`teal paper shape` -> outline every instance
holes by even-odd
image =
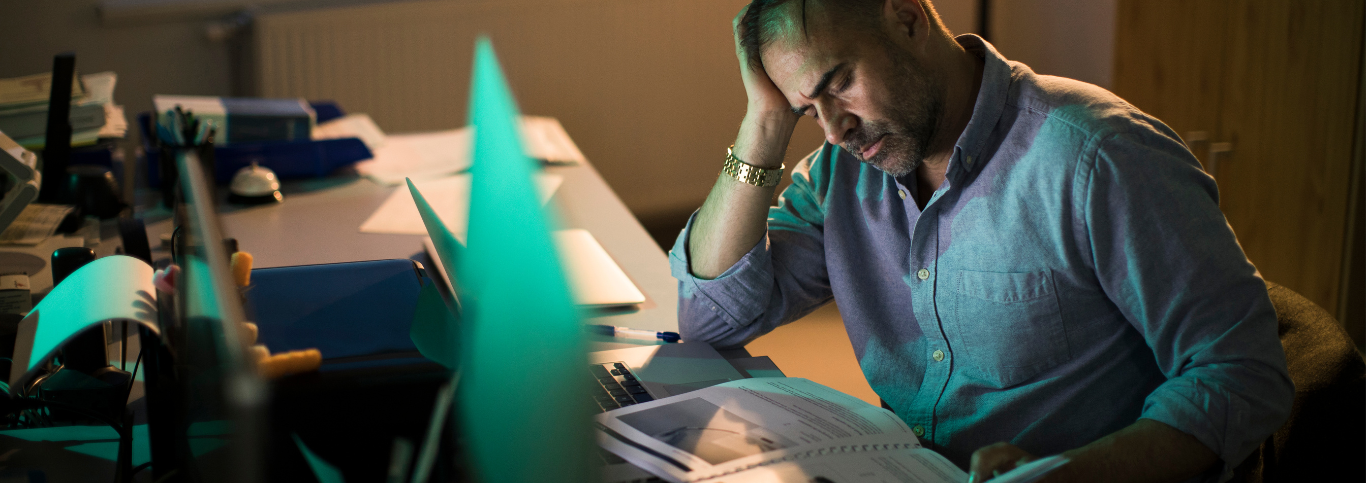
[[[343,483],[344,481],[341,472],[311,451],[296,434],[292,433],[291,435],[298,448],[305,457],[319,483]]]
[[[410,329],[410,337],[418,350],[425,358],[435,361],[452,370],[459,368],[459,326],[434,283],[428,281],[420,291]]]
[[[583,381],[588,377],[581,322],[549,231],[554,222],[541,204],[532,177],[536,163],[525,154],[518,126],[518,111],[489,40],[483,36],[476,41],[470,101],[470,124],[473,128],[470,207],[467,243],[457,269],[463,291],[462,318],[469,323],[459,400],[460,424],[469,443],[467,458],[478,481],[495,482],[591,481],[594,448],[589,419],[591,398]]]
[[[445,225],[424,197],[409,178],[405,178],[405,180],[429,235],[432,239],[438,257],[445,270],[447,277],[453,284],[457,283],[456,272],[463,250],[462,245]],[[461,293],[456,288],[452,287],[454,293]]]
[[[107,460],[113,462],[117,461],[119,438],[117,432],[108,426],[90,426],[76,425],[20,429],[0,431],[0,435],[27,441],[47,441],[65,445],[66,450]],[[191,454],[197,457],[224,446],[228,435],[222,422],[209,422],[205,423],[192,423],[188,435]],[[144,424],[131,426],[132,442],[131,464],[135,466],[151,461],[148,426]]]
[[[75,271],[53,289],[20,323],[20,334],[32,333],[33,341],[31,348],[16,348],[11,374],[7,374],[12,393],[36,375],[38,365],[48,360],[67,342],[85,330],[110,320],[123,320],[141,324],[158,331],[155,321],[156,308],[155,289],[152,284],[153,269],[144,262],[128,256],[114,255],[97,259]]]

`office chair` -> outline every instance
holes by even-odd
[[[1362,456],[1364,452],[1363,409],[1367,402],[1364,391],[1367,369],[1363,356],[1341,325],[1326,311],[1296,292],[1272,282],[1266,282],[1270,296],[1278,316],[1278,333],[1286,354],[1289,373],[1296,388],[1292,412],[1287,422],[1236,468],[1234,481],[1256,482],[1301,481],[1363,481]]]

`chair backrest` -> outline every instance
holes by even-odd
[[[1278,316],[1278,333],[1287,357],[1288,371],[1296,389],[1291,416],[1281,428],[1266,440],[1260,448],[1237,468],[1235,481],[1301,481],[1320,480],[1327,476],[1343,476],[1333,481],[1363,481],[1364,471],[1361,463],[1364,452],[1364,408],[1367,404],[1364,388],[1367,383],[1367,365],[1362,354],[1341,325],[1326,311],[1291,289],[1267,281],[1268,292]]]

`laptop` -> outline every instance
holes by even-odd
[[[583,229],[568,229],[551,232],[560,254],[576,305],[588,308],[609,308],[637,305],[646,302],[645,296],[611,257],[591,233]],[[424,238],[424,249],[434,269],[435,278],[439,278],[446,287],[452,286],[444,266],[436,255],[436,248],[430,236]]]
[[[589,352],[585,383],[594,385],[595,401],[603,411],[675,395],[746,377],[707,343],[678,343]],[[437,274],[444,291],[459,304],[459,281],[454,282],[445,274],[452,273],[448,269],[462,248],[441,222],[415,186],[408,184],[429,235],[424,241],[424,249],[433,269],[428,272]],[[590,234],[588,239],[599,254],[592,249],[582,252],[562,249],[562,256],[571,257],[585,253],[594,260],[612,262]],[[627,280],[627,284],[644,301],[643,297]],[[574,236],[582,241],[587,232]],[[616,283],[627,278],[623,273]],[[572,266],[577,262],[567,262],[566,266]],[[614,263],[612,267],[620,271]]]

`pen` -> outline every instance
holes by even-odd
[[[605,325],[591,324],[587,326],[590,332],[602,335],[649,340],[662,340],[668,343],[679,342],[681,339],[679,334],[675,332],[661,331],[654,331],[634,329]]]

